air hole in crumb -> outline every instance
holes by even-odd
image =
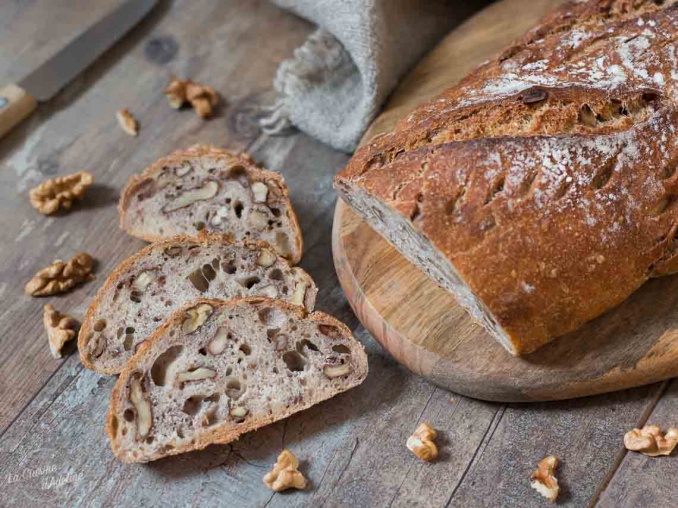
[[[130,300],[135,303],[140,303],[141,301],[141,293],[135,290],[132,290],[130,294]]]
[[[342,338],[342,334],[338,327],[333,325],[323,324],[318,325],[318,329],[322,334],[326,336],[334,339],[338,339]]]
[[[280,329],[278,328],[272,328],[267,330],[267,337],[269,341],[270,342],[274,336],[275,337],[280,331]]]
[[[239,281],[240,285],[241,285],[247,289],[250,289],[258,283],[260,282],[260,278],[256,276],[251,276],[246,278]]]
[[[270,270],[268,274],[268,278],[272,280],[278,280],[280,281],[284,280],[284,276],[281,270],[277,268]]]
[[[241,218],[244,207],[243,203],[239,201],[236,201],[233,206],[234,212],[237,218]]]
[[[126,409],[123,414],[123,417],[125,421],[129,422],[133,422],[135,418],[135,414],[134,410],[130,409]]]
[[[226,273],[231,275],[235,273],[236,273],[237,269],[233,261],[226,261],[222,263],[222,270]]]
[[[290,371],[294,372],[298,372],[303,371],[306,363],[304,359],[298,352],[294,351],[287,351],[283,356],[283,360]]]
[[[152,444],[154,440],[154,437],[152,436],[150,436],[146,438],[146,443],[148,444]]]
[[[246,178],[247,176],[247,172],[246,168],[241,165],[235,165],[230,168],[228,172],[228,177],[232,179],[239,179]]]
[[[124,333],[124,329],[123,327],[119,327],[116,332],[116,337],[119,339],[121,339]]]
[[[100,332],[104,330],[106,327],[107,323],[105,319],[99,319],[94,323],[93,328],[96,332]]]
[[[216,277],[216,273],[214,269],[211,264],[204,264],[202,268],[202,272],[204,276],[208,282],[214,280]]]
[[[135,328],[133,327],[126,327],[125,330],[125,334],[126,334],[130,335],[135,333]]]
[[[170,300],[166,300],[164,303],[165,306],[169,307],[173,305],[173,302]]]
[[[206,225],[204,222],[200,221],[194,223],[194,226],[197,231],[200,231],[204,229]]]
[[[216,257],[218,258],[214,258],[211,263],[212,268],[216,271],[219,270],[220,262],[220,258]]]
[[[244,354],[248,357],[251,353],[252,352],[251,347],[247,344],[242,344],[239,349]]]
[[[198,350],[199,354],[203,356],[207,356],[207,352],[205,348],[203,347]]]
[[[231,379],[227,381],[226,387],[225,394],[233,400],[237,400],[241,397],[245,390],[244,385],[237,379]]]
[[[176,431],[177,435],[180,439],[182,439],[186,436],[185,435],[182,428],[178,428]]]
[[[123,347],[125,351],[129,351],[132,349],[133,345],[133,336],[131,335],[126,335],[124,340],[123,343]]]
[[[200,411],[204,397],[200,395],[193,395],[187,399],[184,403],[182,410],[185,413],[191,416],[194,416]]]
[[[183,346],[177,345],[169,348],[158,356],[151,368],[151,378],[156,386],[165,386],[167,370],[176,360],[183,350]]]
[[[302,339],[302,340],[296,342],[296,349],[299,353],[304,354],[304,350],[307,349],[315,352],[319,351],[318,347],[311,341],[307,339]]]
[[[266,307],[258,310],[258,317],[261,323],[270,328],[275,328],[279,329],[281,325],[285,322],[286,316],[283,312],[278,309],[270,307]]]
[[[281,210],[277,208],[272,207],[270,210],[275,217],[280,217],[281,215]]]
[[[192,284],[198,291],[203,292],[207,291],[209,287],[209,283],[203,274],[201,269],[199,269],[194,271],[187,277]]]
[[[333,351],[340,354],[348,354],[350,353],[350,349],[346,346],[342,344],[337,344],[339,345],[334,345],[332,348]]]

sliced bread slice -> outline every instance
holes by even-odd
[[[121,263],[108,278],[90,306],[79,335],[79,350],[84,366],[104,374],[118,374],[145,339],[166,320],[172,312],[200,297],[223,298],[261,295],[283,299],[312,310],[314,306],[317,289],[311,277],[300,268],[292,267],[286,260],[275,254],[268,244],[254,241],[236,242],[224,236],[202,234],[197,238],[182,236],[150,245]]]
[[[264,240],[271,244],[279,254],[295,264],[301,259],[303,247],[301,231],[289,197],[288,189],[281,174],[259,168],[247,154],[237,154],[207,146],[195,146],[183,151],[178,151],[157,161],[140,175],[131,177],[120,198],[119,211],[121,228],[136,237],[152,242],[182,234],[194,236],[200,231],[224,234],[237,240],[248,239]]]
[[[242,434],[286,417],[360,384],[368,374],[367,358],[363,348],[344,324],[321,312],[307,313],[303,308],[278,300],[261,297],[251,297],[228,300],[201,299],[174,313],[145,343],[124,369],[113,390],[107,421],[107,431],[113,451],[120,460],[127,462],[146,462],[166,456],[204,448],[213,443],[227,444]]]

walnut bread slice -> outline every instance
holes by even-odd
[[[132,176],[122,193],[118,208],[121,228],[133,236],[152,242],[182,234],[196,236],[200,231],[223,234],[237,240],[252,239],[267,241],[279,254],[295,264],[301,259],[303,247],[301,232],[284,179],[280,174],[259,168],[247,154],[237,154],[207,146],[195,146],[183,151],[178,151],[157,161],[138,176]]]
[[[201,297],[226,298],[260,295],[282,299],[313,310],[317,289],[311,277],[300,268],[293,267],[266,243],[253,241],[235,242],[227,237],[202,233],[198,238],[181,236],[150,245],[124,261],[111,273],[90,306],[80,332],[78,342],[82,363],[88,368],[104,374],[117,374],[149,335],[163,323],[171,313],[189,302]]]
[[[237,439],[240,435],[291,415],[358,385],[365,379],[368,369],[367,358],[363,348],[344,324],[321,312],[308,313],[304,308],[261,296],[228,300],[201,299],[175,312],[143,345],[123,370],[112,393],[107,422],[107,431],[113,452],[121,460],[127,462],[145,462],[205,447],[216,443],[225,444]]]
[[[489,61],[461,82],[401,120],[391,132],[375,138],[360,149],[334,183],[347,203],[407,258],[448,291],[512,354],[526,354],[572,331],[623,302],[649,278],[678,272],[678,92],[676,46],[678,39],[678,3],[674,0],[590,0],[566,2],[496,59]]]

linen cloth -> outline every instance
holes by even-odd
[[[484,1],[416,0],[273,0],[274,3],[320,26],[294,54],[293,58],[280,63],[274,82],[278,100],[261,123],[264,132],[275,135],[283,133],[292,125],[336,149],[351,153],[355,149],[362,135],[402,76],[466,15],[479,6]]]

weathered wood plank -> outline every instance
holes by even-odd
[[[449,506],[473,506],[536,507],[544,505],[545,500],[529,486],[529,478],[539,461],[548,455],[556,455],[560,461],[557,476],[562,489],[558,504],[565,506],[587,506],[595,495],[598,487],[615,470],[619,456],[623,453],[622,437],[628,428],[632,428],[647,408],[654,405],[661,390],[660,384],[599,396],[568,401],[525,405],[509,404],[501,419],[478,452],[462,483],[451,497]]]
[[[276,63],[291,53],[311,30],[311,26],[262,0],[222,2],[204,0],[163,5],[75,81],[0,143],[0,163],[3,185],[0,191],[0,295],[6,303],[0,311],[0,324],[5,332],[0,338],[0,393],[4,394],[0,412],[0,433],[62,363],[50,357],[42,327],[41,308],[47,301],[79,318],[83,316],[91,298],[115,265],[144,244],[124,234],[118,227],[115,206],[118,193],[129,176],[160,156],[197,142],[211,143],[237,150],[247,148],[259,135],[255,116],[275,73]],[[77,250],[87,250],[98,259],[97,280],[65,296],[38,300],[23,294],[23,285],[37,270],[59,257],[70,258]],[[82,205],[64,217],[45,218],[30,207],[26,194],[29,188],[48,177],[82,170],[92,171],[97,182]],[[161,92],[172,74],[194,78],[216,87],[225,100],[214,119],[205,123],[190,110],[177,112],[169,108]],[[122,132],[115,121],[115,110],[127,106],[141,122],[140,137],[131,139]]]
[[[597,506],[608,508],[619,508],[647,506],[660,507],[673,507],[678,506],[678,484],[676,477],[678,470],[678,452],[674,451],[672,455],[668,457],[651,458],[638,453],[627,452],[615,474],[601,495]],[[647,420],[635,422],[625,430],[630,430],[635,427],[642,427],[645,423],[658,425],[665,430],[670,427],[678,427],[678,380],[673,380]]]

